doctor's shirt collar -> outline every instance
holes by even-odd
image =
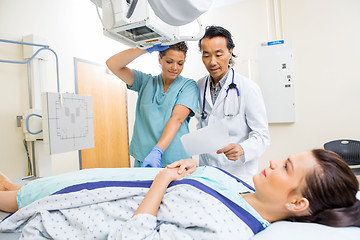
[[[219,82],[214,86],[214,82],[212,77],[210,75],[210,80],[211,84],[210,85],[210,91],[213,104],[215,103],[216,99],[218,96],[220,92],[220,91],[224,85],[231,69],[230,65],[227,72]]]

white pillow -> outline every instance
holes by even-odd
[[[270,240],[274,239],[279,240],[289,240],[287,239],[296,240],[335,240],[360,240],[360,228],[356,227],[350,227],[338,228],[325,226],[320,224],[310,223],[289,222],[285,221],[280,221],[272,224],[264,230],[253,237],[252,240]]]
[[[320,240],[324,239],[329,240],[360,240],[360,227],[350,227],[338,228],[325,226],[320,224],[310,223],[305,223],[282,221],[272,223],[272,224],[263,231],[255,235],[251,240],[270,240],[274,239],[279,240],[286,240],[290,239],[293,240]],[[360,190],[356,196],[360,201]]]

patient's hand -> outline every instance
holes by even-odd
[[[183,171],[180,175],[178,172],[178,168],[164,168],[159,172],[155,178],[154,182],[160,181],[161,182],[169,184],[173,181],[175,181],[179,180],[184,177],[190,175],[190,174],[185,171]]]
[[[166,168],[175,169],[173,168],[178,168],[178,174],[181,174],[185,172],[188,175],[192,174],[196,169],[197,165],[197,163],[195,160],[191,159],[183,159],[181,160],[180,160],[168,165]]]

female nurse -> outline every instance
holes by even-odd
[[[135,158],[135,167],[164,167],[178,160],[191,157],[186,152],[180,140],[181,136],[189,132],[188,125],[190,119],[196,111],[199,96],[196,81],[180,76],[184,67],[185,59],[188,48],[184,41],[176,44],[168,46],[164,46],[156,45],[146,50],[137,48],[133,49],[129,49],[116,54],[108,59],[106,63],[109,69],[119,78],[126,83],[128,88],[139,93],[136,108],[136,113],[133,136],[130,145],[129,153]],[[128,68],[127,65],[140,56],[157,50],[159,54],[158,60],[162,70],[160,74],[155,76],[136,70]]]

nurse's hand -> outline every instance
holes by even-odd
[[[161,51],[165,50],[169,48],[169,46],[161,46],[161,44],[157,44],[159,45],[155,45],[151,47],[146,49],[147,52],[151,53],[155,51]]]
[[[145,167],[149,166],[157,168],[161,168],[161,157],[163,156],[164,152],[159,146],[154,146],[152,150],[144,160],[141,166],[141,167]]]
[[[243,149],[240,144],[239,144],[232,143],[227,146],[223,148],[218,150],[216,153],[219,154],[224,153],[229,160],[236,161],[241,157],[244,153]]]
[[[178,168],[178,174],[180,175],[184,173],[188,174],[189,175],[193,173],[196,169],[197,165],[198,165],[196,161],[192,159],[184,159],[177,161],[172,163],[172,164],[167,165],[167,168],[173,169],[174,168]]]

